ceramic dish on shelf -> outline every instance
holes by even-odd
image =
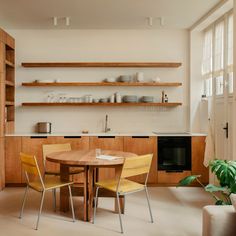
[[[98,101],[101,103],[107,103],[108,102],[108,98],[102,98]]]
[[[54,80],[36,80],[33,82],[38,83],[54,83],[56,81]]]
[[[118,79],[119,82],[130,82],[131,80],[131,76],[129,75],[121,75]]]
[[[127,95],[123,97],[123,102],[130,103],[139,101],[138,100],[138,99],[136,95]]]
[[[116,82],[116,79],[112,77],[111,78],[107,78],[103,81],[106,82],[111,83]]]
[[[154,97],[152,96],[145,96],[141,97],[140,101],[146,103],[152,103],[154,101]]]

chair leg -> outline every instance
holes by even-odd
[[[151,208],[150,204],[148,191],[146,185],[145,187],[145,191],[148,204],[149,210],[151,221],[152,224],[154,222],[153,219]]]
[[[93,225],[95,223],[96,211],[97,207],[97,203],[98,195],[99,187],[96,188],[96,193],[94,205],[94,209],[93,220]]]
[[[28,188],[28,184],[25,190],[24,196],[22,202],[21,210],[20,213],[19,218],[22,218],[25,204],[27,194],[29,186]]]
[[[120,223],[121,233],[123,233],[123,228],[121,216],[120,202],[119,199],[119,195],[117,192],[117,196],[116,199],[117,197],[117,202],[119,214],[119,219]]]
[[[70,201],[72,213],[73,222],[75,222],[75,217],[74,208],[72,196],[71,187],[69,184],[68,186],[70,198]]]
[[[40,208],[38,213],[38,217],[35,230],[39,229],[38,228],[40,218],[42,210],[44,200],[45,192],[44,190],[42,193],[41,201],[40,206]]]
[[[53,189],[52,192],[53,196],[53,200],[54,210],[56,213],[56,189]]]
[[[122,214],[125,214],[125,208],[126,200],[126,196],[124,194],[123,199],[123,203],[124,207],[123,205],[123,210]]]

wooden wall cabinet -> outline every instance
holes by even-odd
[[[10,137],[5,137],[5,157],[6,155],[5,162],[5,173],[6,179],[5,177],[6,183],[7,184],[11,184],[20,183],[22,182],[22,178],[24,173],[22,173],[21,163],[20,161],[19,154],[22,150],[22,138],[20,137],[12,137],[8,136]]]
[[[31,137],[22,137],[22,152],[28,153],[36,156],[38,161],[39,167],[42,173],[44,169],[43,160],[42,146],[45,144],[70,143],[71,143],[72,150],[73,149],[89,149],[89,138],[87,137],[74,138],[59,136],[55,136],[46,137],[48,136],[43,137],[33,136]],[[47,162],[47,169],[52,170],[59,168],[59,165],[55,163],[51,163]]]
[[[194,175],[198,175],[200,174],[201,176],[200,180],[205,184],[207,184],[209,181],[209,168],[207,168],[203,165],[205,148],[205,137],[193,136],[192,139],[192,174]]]
[[[90,137],[90,149],[97,149],[97,148],[105,150],[110,150],[123,151],[124,149],[124,139],[123,137],[107,136],[100,136],[96,137]],[[99,180],[107,179],[116,177],[115,176],[115,172],[114,168],[99,168]]]
[[[39,167],[41,171],[41,173],[43,173],[44,167],[43,163],[42,146],[44,144],[49,144],[50,140],[48,136],[42,137],[33,136],[31,137],[22,137],[22,152],[25,153],[33,155],[35,155],[37,159]]]
[[[158,171],[157,162],[158,155],[157,150],[157,141],[158,137],[149,137],[131,136],[127,137],[103,136],[97,137],[89,136],[76,137],[64,136],[36,137],[38,136],[30,137],[19,137],[7,136],[5,139],[5,160],[6,182],[8,185],[13,184],[25,183],[24,173],[22,173],[21,166],[19,159],[19,155],[20,151],[35,155],[36,155],[41,169],[43,172],[43,167],[42,144],[71,143],[72,149],[94,149],[99,148],[105,150],[114,150],[132,152],[140,155],[152,153],[154,154],[150,173],[148,181],[149,185],[159,185],[172,186],[178,183],[180,179],[192,174],[201,174],[203,183],[208,183],[208,169],[203,166],[205,143],[205,137],[192,137],[192,171],[176,172],[174,173],[162,171]],[[101,180],[115,177],[114,168],[99,168],[99,179]],[[74,175],[74,182],[83,182],[83,175]],[[144,176],[138,176],[131,179],[144,183]],[[52,163],[47,167],[54,169],[59,167],[56,163]],[[4,138],[0,138],[0,143],[1,147],[4,147]],[[4,169],[4,160],[0,163],[1,167],[0,170]],[[0,148],[1,155],[4,155],[4,148]],[[4,177],[4,171],[1,173]],[[4,182],[3,178],[0,180]]]
[[[6,133],[14,132],[14,116],[15,109],[14,105],[15,91],[15,49],[14,51],[15,46],[15,42],[13,38],[0,28],[0,140],[1,138],[0,145],[0,190],[5,187],[5,142],[4,137]]]
[[[5,156],[4,147],[4,138],[0,137],[0,192],[5,186],[5,163],[4,154]]]
[[[187,171],[179,172],[174,172],[158,171],[158,184],[164,185],[168,184],[169,185],[174,185],[178,184],[179,181],[185,177],[191,175],[199,175],[203,176],[199,179],[205,184],[209,184],[209,168],[207,168],[203,165],[205,146],[205,136],[192,136],[191,141],[191,170]]]
[[[73,136],[75,137],[69,136],[56,136],[52,137],[49,137],[48,140],[49,144],[57,144],[70,143],[71,145],[72,150],[89,150],[89,137],[87,136]],[[73,177],[71,180],[76,183],[83,183],[84,179],[84,175],[82,174],[76,174],[78,175],[73,175]],[[58,169],[60,168],[59,164],[47,161],[46,164],[46,168],[49,170],[53,170]]]
[[[152,183],[153,184],[157,183],[157,137],[141,136],[133,136],[129,137],[124,137],[124,151],[127,152],[131,152],[135,153],[139,155],[149,154],[153,154],[153,158],[150,172],[148,180],[148,183]],[[146,175],[142,175],[140,176],[132,177],[131,179],[138,182],[144,183]]]
[[[180,180],[187,176],[191,175],[191,171],[175,172],[158,171],[157,176],[158,174],[158,184],[163,185],[172,185],[176,186]]]

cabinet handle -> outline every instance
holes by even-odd
[[[147,139],[151,137],[147,136],[132,136],[132,138],[144,138]]]
[[[113,138],[114,140],[115,136],[99,136],[96,138]]]
[[[49,136],[30,136],[31,139],[45,139]]]
[[[66,138],[70,139],[81,138],[81,136],[64,136],[65,140]]]
[[[184,171],[182,170],[166,170],[166,173],[182,173]]]

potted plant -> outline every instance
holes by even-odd
[[[199,179],[200,175],[194,175],[188,176],[179,181],[179,183],[177,187],[180,186],[185,186],[189,185],[193,182],[195,181],[199,183],[205,190],[206,191],[210,193],[214,199],[216,205],[230,205],[232,204],[229,196],[230,196],[231,193],[236,193],[236,161],[220,160],[216,159],[212,161],[211,161],[209,166],[211,171],[211,172],[215,174],[219,182],[219,186],[209,184],[205,186],[202,183]]]

